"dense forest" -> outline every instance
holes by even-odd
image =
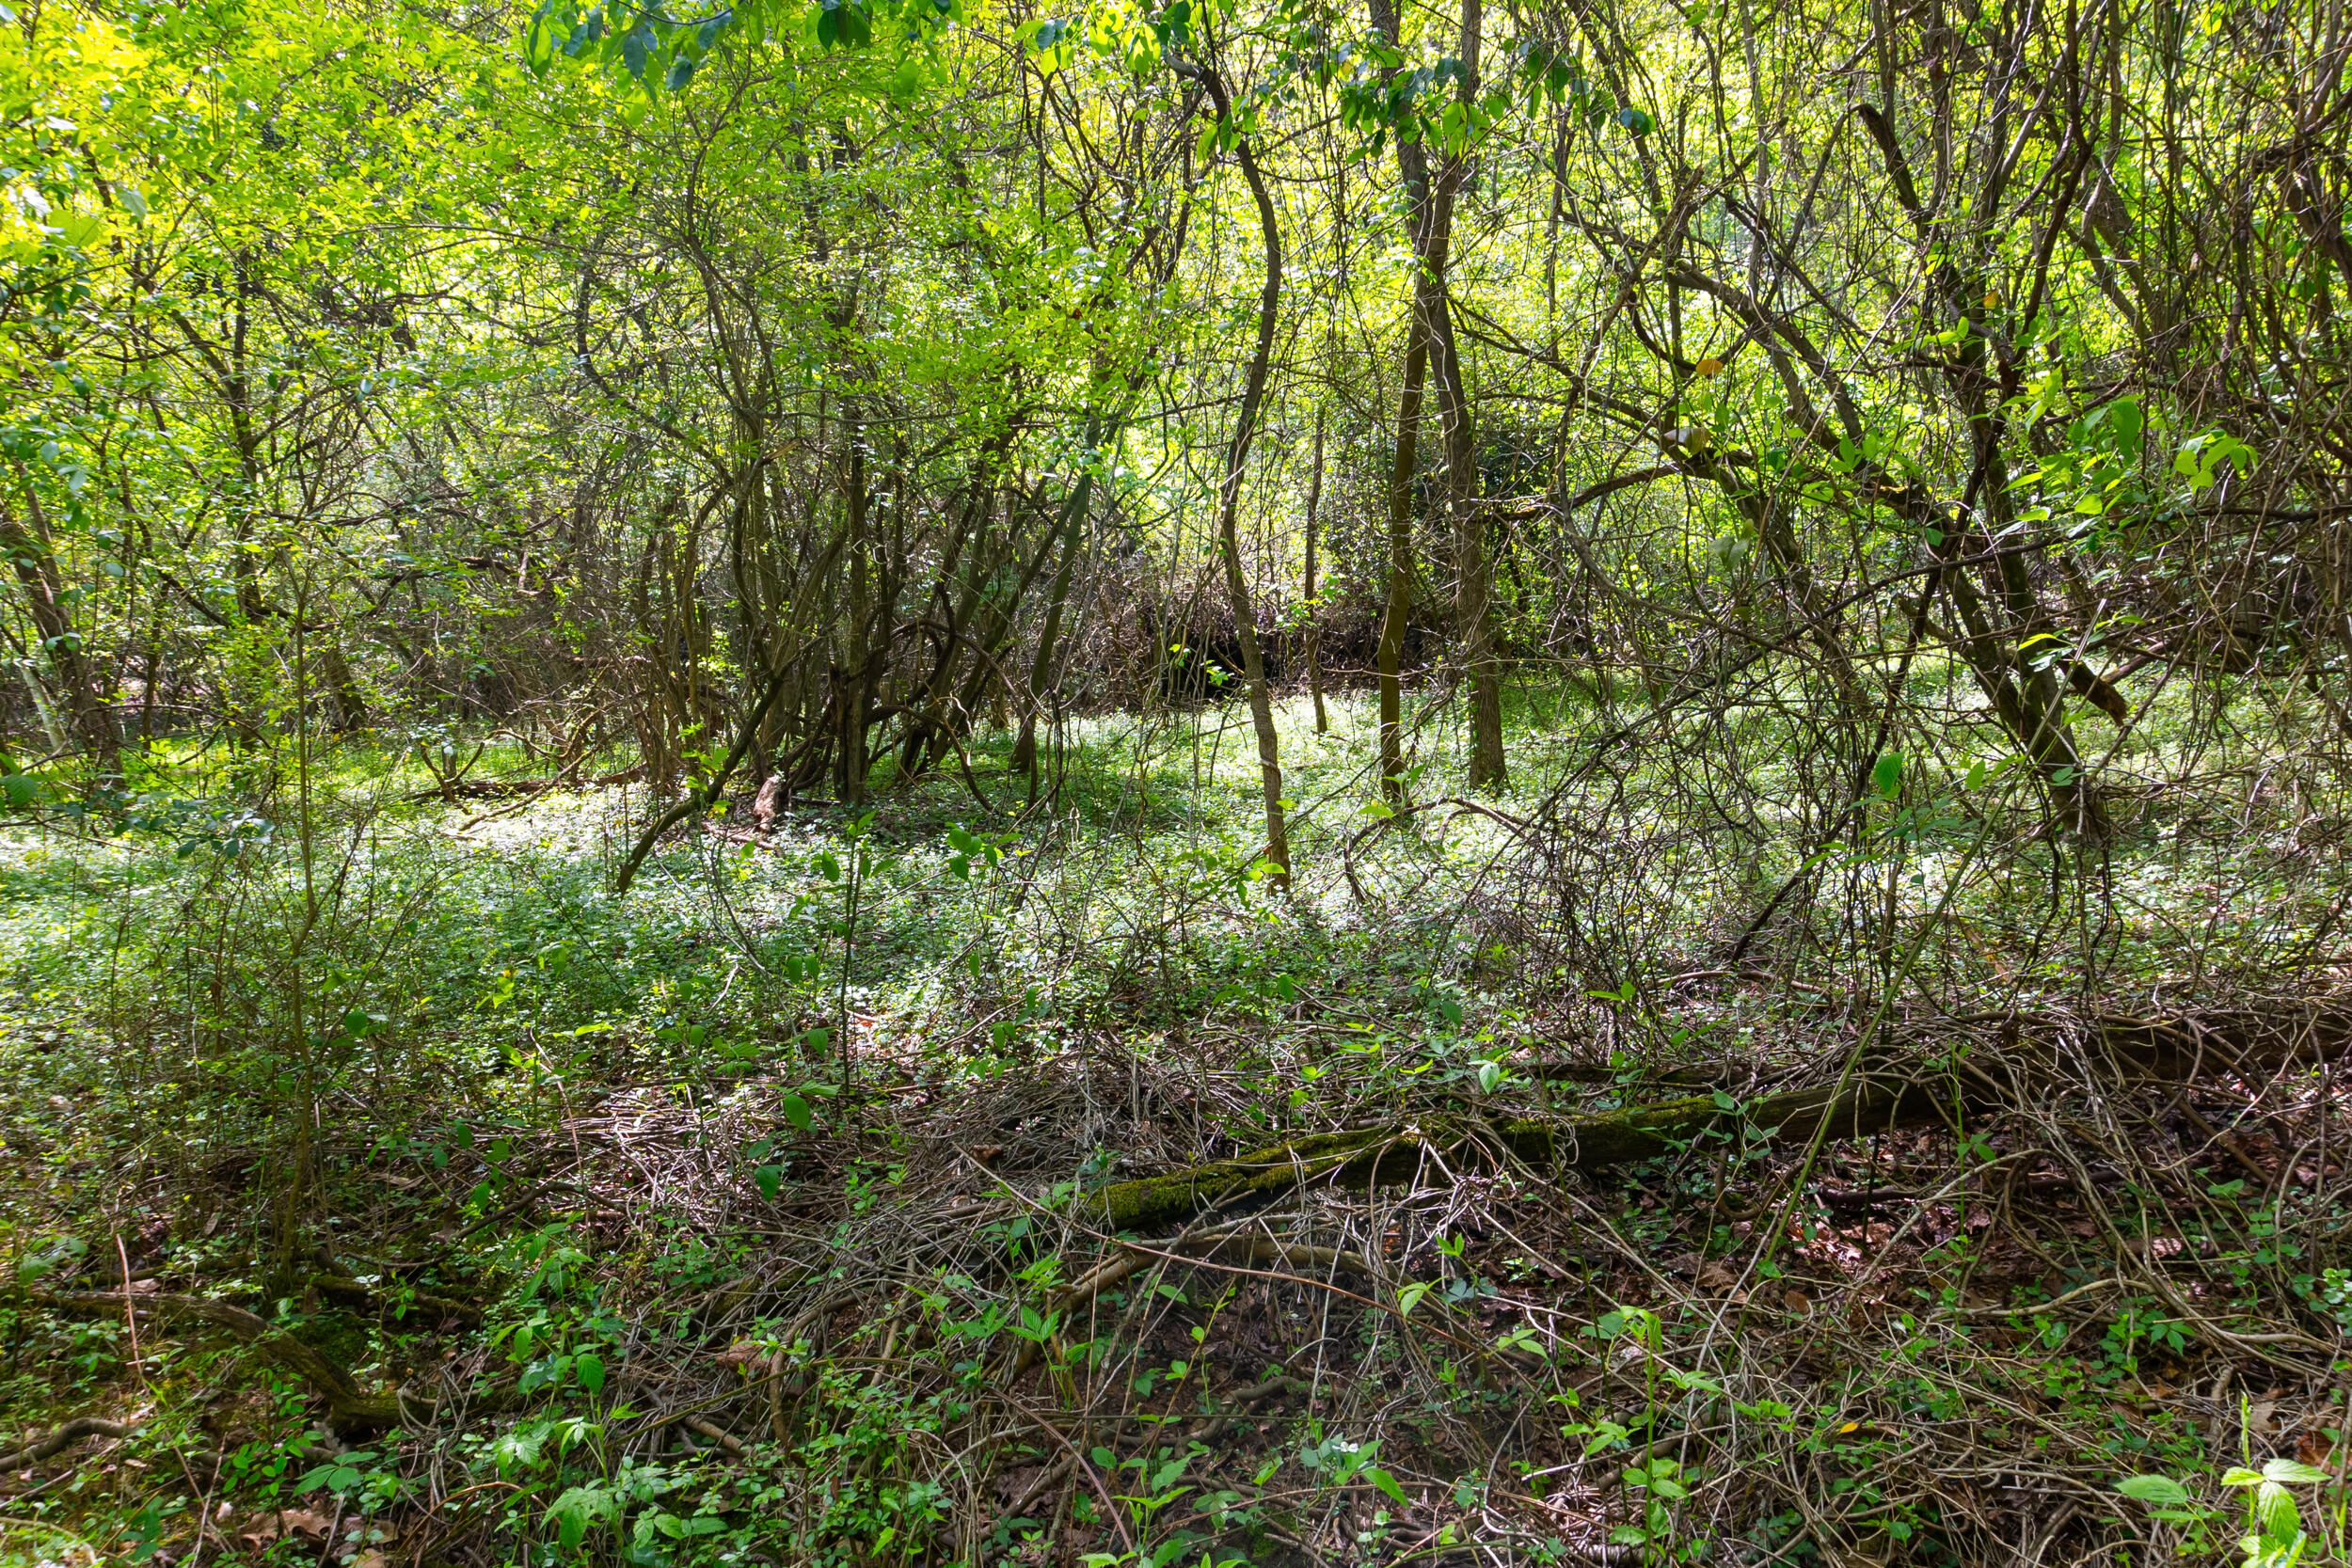
[[[969,0],[11,0],[0,14],[0,1563],[311,1568],[1898,1564],[2352,1562],[2352,19],[2335,0],[1097,0],[1068,13]]]

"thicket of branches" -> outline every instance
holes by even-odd
[[[1472,785],[1502,781],[1502,689],[1565,679],[1635,717],[1769,701],[1800,726],[1821,777],[1805,808],[1835,817],[1880,757],[1979,724],[2038,769],[2062,832],[2104,835],[2112,732],[2160,689],[2311,691],[2330,733],[2345,624],[2340,555],[2343,44],[2325,11],[2297,7],[1613,8],[1528,13],[1215,8],[1052,17],[936,11],[722,12],[710,25],[562,9],[448,25],[421,14],[56,10],[21,21],[8,344],[14,380],[6,526],[15,794],[87,792],[167,738],[239,749],[286,714],[418,738],[503,730],[568,768],[618,747],[663,796],[724,774],[842,800],[950,761],[979,723],[1017,723],[1025,768],[1041,722],[1236,681],[1252,696],[1278,843],[1279,761],[1265,689],[1378,684],[1391,788],[1406,766],[1402,684],[1439,689],[1466,718]],[[1905,679],[1958,672],[1963,712],[1921,708]]]

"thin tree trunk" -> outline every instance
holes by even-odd
[[[1320,610],[1316,603],[1318,515],[1324,473],[1327,410],[1318,407],[1312,463],[1307,504],[1304,586],[1307,613],[1305,631],[1305,653],[1317,735],[1327,734],[1328,726],[1320,663]]]
[[[844,620],[845,646],[839,688],[839,798],[845,806],[854,808],[864,803],[866,781],[866,732],[870,695],[869,622],[871,618],[871,567],[862,431],[854,410],[845,413],[844,428],[848,448],[844,495],[849,535],[849,588]]]
[[[1419,435],[1428,355],[1428,339],[1422,303],[1424,280],[1417,276],[1413,307],[1409,316],[1395,431],[1394,457],[1388,495],[1388,589],[1377,652],[1380,768],[1383,793],[1391,805],[1401,803],[1404,792],[1401,696],[1402,648],[1411,605],[1414,573],[1411,532]],[[1406,142],[1399,140],[1399,160],[1410,205],[1416,257],[1422,253],[1430,212],[1425,166],[1416,142],[1408,155]],[[1372,0],[1371,16],[1376,30],[1393,49],[1401,39],[1394,0]]]
[[[1036,722],[1040,701],[1048,690],[1063,611],[1081,546],[1093,480],[1092,456],[1103,436],[1100,414],[1088,418],[1085,446],[1089,461],[1063,504],[1061,558],[1049,592],[1038,645],[1028,676],[1028,695],[1010,762],[1011,770],[1030,774],[1033,794],[1036,779]]]
[[[1405,774],[1401,727],[1401,654],[1411,605],[1414,570],[1412,548],[1413,489],[1427,356],[1425,334],[1417,309],[1409,323],[1398,409],[1394,463],[1389,489],[1388,590],[1377,653],[1379,712],[1380,771],[1384,794],[1393,805],[1402,802]]]
[[[1455,560],[1455,636],[1470,693],[1471,746],[1470,783],[1472,789],[1498,788],[1504,783],[1505,765],[1501,728],[1500,671],[1492,616],[1492,566],[1485,546],[1484,524],[1478,506],[1479,481],[1474,427],[1451,317],[1448,285],[1453,209],[1467,168],[1460,154],[1446,155],[1433,186],[1427,178],[1422,144],[1399,138],[1400,162],[1422,166],[1408,172],[1408,181],[1429,191],[1429,217],[1422,230],[1419,294],[1427,332],[1444,453],[1446,506]],[[1475,97],[1483,20],[1482,0],[1464,0],[1458,53],[1462,69],[1457,96],[1466,104]]]
[[[1267,380],[1280,296],[1283,250],[1275,208],[1248,140],[1235,137],[1236,156],[1257,210],[1263,246],[1263,276],[1256,340],[1221,481],[1217,536],[1258,743],[1266,821],[1265,859],[1276,868],[1271,879],[1279,890],[1289,887],[1290,863],[1277,734],[1250,598],[1239,554],[1237,515],[1243,479]],[[1221,120],[1231,121],[1231,101],[1224,84],[1213,67],[1177,67],[1202,85]]]

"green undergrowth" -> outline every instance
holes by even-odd
[[[27,1466],[7,1549],[73,1535],[105,1557],[185,1559],[211,1507],[210,1555],[558,1562],[1039,1560],[1031,1537],[1172,1561],[1385,1560],[1482,1538],[1564,1561],[1581,1547],[1532,1523],[1566,1507],[1655,1560],[1830,1560],[1816,1507],[1879,1560],[1972,1560],[1991,1493],[1900,1497],[1872,1471],[1925,1430],[2055,1466],[2182,1478],[2161,1521],[2111,1492],[2104,1517],[2217,1552],[2234,1539],[2218,1478],[2304,1397],[2277,1368],[2235,1370],[2236,1420],[2181,1414],[2166,1395],[2245,1360],[2159,1295],[2112,1291],[2090,1319],[2031,1308],[2098,1281],[2105,1233],[1997,1259],[1963,1208],[1905,1244],[1875,1211],[1807,1212],[1787,1250],[1754,1246],[1795,1156],[1743,1132],[1589,1183],[1579,1200],[1622,1258],[1577,1260],[1553,1204],[1505,1180],[1470,1218],[1406,1224],[1396,1244],[1421,1276],[1326,1332],[1355,1386],[1192,1439],[1184,1423],[1294,1362],[1272,1352],[1295,1307],[1246,1297],[1244,1277],[1147,1275],[1088,1305],[1117,1321],[1082,1333],[1051,1306],[1100,1242],[1064,1224],[1073,1193],[1274,1142],[1477,1107],[1535,1117],[1703,1091],[1734,1117],[1760,1081],[1832,1063],[1868,1024],[2122,999],[2149,1011],[2252,983],[2299,983],[2329,956],[2342,893],[2340,781],[2312,756],[2191,754],[2189,716],[2156,706],[2107,762],[2115,832],[2095,847],[2047,832],[2035,779],[1994,753],[1880,758],[1851,819],[1824,834],[1807,760],[1761,703],[1732,717],[1727,780],[1608,760],[1614,709],[1532,691],[1514,704],[1514,788],[1466,809],[1448,735],[1424,734],[1405,814],[1379,801],[1367,705],[1338,700],[1327,736],[1285,709],[1295,889],[1279,895],[1261,856],[1256,769],[1238,708],[1073,722],[1041,782],[1006,776],[1001,736],[976,755],[986,810],[954,773],[880,786],[861,810],[812,803],[755,833],[743,802],[660,848],[626,898],[611,883],[649,803],[628,789],[445,803],[411,754],[353,747],[317,758],[161,754],[130,780],[124,810],[12,832],[0,873],[0,1105],[10,1152],[2,1427],[18,1432],[87,1412],[147,1420],[94,1466]],[[41,1307],[36,1289],[121,1290],[120,1261],[165,1289],[237,1301],[376,1384],[504,1390],[502,1406],[416,1433],[322,1435],[310,1391],[220,1338]],[[1152,1427],[1084,1456],[1104,1490],[1054,1483],[1057,1523],[927,1452],[969,1433],[1024,1343],[1025,1401],[1053,1403],[1114,1366]],[[2330,1313],[2329,1190],[2257,1192],[2217,1164],[2198,1176],[2223,1219],[2200,1233],[2148,1220],[2137,1239],[2247,1259],[2230,1312]],[[725,1292],[768,1266],[776,1222],[849,1249],[965,1201],[978,1217],[839,1324]],[[771,1424],[748,1394],[747,1450],[622,1443],[658,1399],[620,1370],[734,1346],[728,1376],[793,1382],[792,1408]],[[708,1206],[649,1209],[578,1146],[590,1127],[633,1126],[702,1173]],[[1925,1183],[2001,1155],[1926,1132],[1903,1150],[1832,1146],[1812,1177]],[[1728,1420],[1785,1480],[1754,1494],[1667,1435]],[[1910,1244],[1899,1271],[1828,1331],[1811,1313],[1875,1246]],[[993,1460],[1023,1484],[1072,1457],[1031,1430]],[[2301,1451],[2326,1452],[2332,1420],[2309,1417]],[[530,769],[491,749],[473,777]]]

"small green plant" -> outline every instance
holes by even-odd
[[[1621,1525],[1609,1537],[1613,1544],[1643,1548],[1645,1561],[1671,1561],[1675,1505],[1688,1496],[1680,1464],[1677,1460],[1652,1455],[1641,1464],[1628,1467],[1623,1474],[1624,1485],[1642,1502],[1642,1522]]]
[[[2312,1546],[2294,1487],[2318,1485],[2331,1479],[2326,1471],[2293,1459],[2276,1458],[2265,1462],[2260,1470],[2233,1465],[2219,1478],[2223,1486],[2246,1491],[2246,1533],[2237,1544],[2244,1556],[2242,1568],[2297,1568]],[[2149,1506],[2153,1519],[2183,1528],[2183,1552],[2201,1552],[2210,1548],[2210,1528],[2219,1512],[2201,1503],[2183,1481],[2160,1473],[2129,1477],[2117,1485],[2122,1494]]]

